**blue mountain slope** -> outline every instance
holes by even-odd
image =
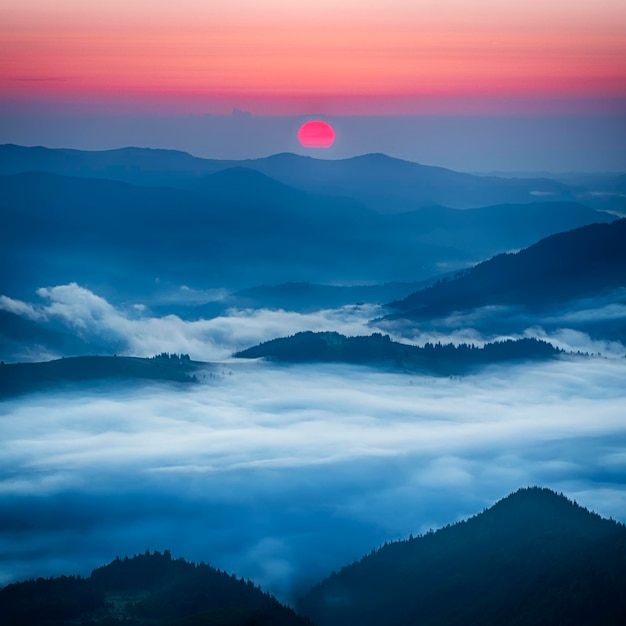
[[[320,626],[392,624],[396,625],[497,626],[504,624],[520,626],[566,624],[593,626],[600,624],[618,625],[626,621],[626,527],[601,517],[546,489],[520,489],[477,516],[414,539],[387,544],[324,580],[300,600],[297,608]]]

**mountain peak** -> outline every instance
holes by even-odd
[[[413,539],[387,544],[328,578],[301,599],[299,609],[321,626],[336,626],[347,623],[368,625],[391,623],[400,626],[418,623],[422,626],[474,624],[571,624],[626,623],[626,595],[626,527],[590,512],[560,494],[540,487],[529,487],[518,490],[472,518]]]

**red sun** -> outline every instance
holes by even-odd
[[[317,120],[312,120],[303,124],[298,131],[298,139],[302,146],[309,148],[328,148],[334,143],[335,137],[335,132],[331,125],[323,121]]]

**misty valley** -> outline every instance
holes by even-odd
[[[260,624],[624,624],[626,612],[626,174],[541,177],[474,176],[374,154],[336,161],[288,154],[238,161],[202,159],[177,151],[130,148],[100,152],[1,145],[0,150],[0,610],[0,624]]]

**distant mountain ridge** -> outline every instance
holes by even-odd
[[[586,190],[549,179],[505,178],[458,173],[441,167],[423,165],[379,154],[368,154],[340,160],[317,159],[288,153],[261,158],[236,161],[197,158],[179,151],[138,148],[127,148],[104,151],[86,151],[19,146],[9,144],[0,146],[0,176],[31,171],[43,171],[70,176],[109,178],[142,185],[192,186],[197,178],[238,166],[255,170],[304,191],[349,197],[375,210],[385,212],[399,212],[436,204],[459,208],[467,208],[504,203],[526,203],[545,200],[574,201],[583,195],[588,203],[593,201],[593,196],[585,195]]]
[[[611,220],[615,217],[575,204],[550,203],[486,208],[466,212],[443,208],[421,210],[401,215],[378,214],[351,197],[332,196],[295,189],[254,170],[238,167],[195,179],[186,187],[145,187],[99,178],[69,177],[40,171],[0,177],[0,209],[4,224],[0,236],[0,294],[11,295],[11,288],[73,282],[119,284],[136,293],[154,287],[154,281],[241,289],[250,284],[296,281],[362,283],[422,280],[513,248],[529,245],[542,236],[587,223]]]

